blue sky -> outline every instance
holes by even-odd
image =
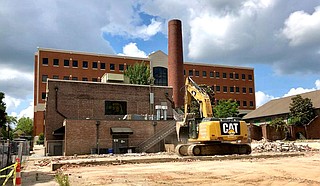
[[[167,24],[170,19],[177,18],[183,21],[183,32],[184,60],[190,62],[194,62],[253,67],[255,71],[256,102],[258,106],[272,99],[305,92],[320,89],[320,0],[309,0],[308,2],[297,0],[286,1],[280,0],[214,0],[190,1],[186,3],[180,0],[124,0],[120,1],[104,0],[91,1],[77,0],[64,1],[60,0],[50,0],[46,1],[30,0],[23,1],[13,0],[1,0],[0,8],[0,91],[5,92],[8,115],[33,117],[33,90],[34,54],[39,47],[92,52],[108,54],[115,54],[144,57],[153,52],[159,50],[167,53]]]

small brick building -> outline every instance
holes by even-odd
[[[47,93],[45,115],[45,139],[46,153],[49,155],[61,155],[88,154],[98,150],[105,151],[108,149],[112,149],[118,153],[129,151],[133,151],[140,143],[149,138],[161,130],[176,125],[172,119],[172,109],[166,110],[168,120],[123,120],[124,115],[137,114],[142,115],[150,119],[152,115],[156,115],[155,105],[160,105],[167,108],[169,104],[166,99],[165,94],[172,96],[172,88],[164,86],[158,86],[140,85],[109,83],[58,80],[48,79],[47,86]],[[153,147],[153,151],[158,151],[163,149],[164,142]]]

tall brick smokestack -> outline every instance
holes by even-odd
[[[183,53],[182,34],[182,30],[181,21],[176,19],[172,20],[170,20],[168,24],[168,85],[173,87],[173,100],[175,104],[175,108],[180,107],[184,105],[184,88],[183,90],[184,84],[183,63]]]

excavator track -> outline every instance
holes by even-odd
[[[224,143],[201,143],[197,144],[182,144],[178,145],[176,149],[176,153],[181,156],[205,156],[222,155],[243,154],[249,154],[251,153],[251,149],[250,145],[246,144],[242,144]]]

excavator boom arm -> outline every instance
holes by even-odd
[[[186,90],[185,91],[185,113],[189,113],[190,112],[190,108],[191,102],[192,97],[196,99],[196,100],[200,105],[200,113],[202,117],[213,117],[212,105],[211,104],[210,98],[206,91],[202,88],[197,85],[190,77],[187,77],[186,79],[185,86]]]

